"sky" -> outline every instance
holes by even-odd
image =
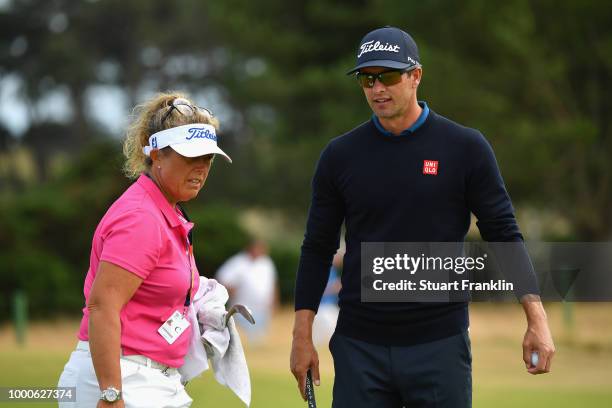
[[[26,131],[30,124],[30,113],[42,120],[64,123],[72,119],[73,112],[68,92],[60,88],[50,93],[33,106],[29,106],[20,93],[21,80],[15,75],[4,76],[0,81],[0,121],[15,137],[19,137]],[[86,101],[88,114],[108,133],[119,138],[127,123],[129,111],[124,93],[118,87],[108,86],[94,86],[87,93]]]
[[[30,127],[30,118],[34,117],[41,121],[47,121],[63,123],[69,122],[73,115],[72,104],[67,90],[59,88],[51,92],[33,106],[28,104],[20,92],[21,79],[15,75],[9,75],[0,78],[0,124],[9,130],[13,136],[19,138]],[[126,127],[130,119],[131,107],[125,94],[120,87],[107,85],[97,85],[90,87],[86,94],[86,111],[88,116],[110,136],[116,138],[122,138]],[[243,123],[234,111],[230,108],[222,93],[217,88],[209,87],[194,92],[191,96],[195,103],[202,106],[211,107],[215,115],[219,118],[223,129],[239,128]],[[141,102],[158,90],[152,86],[142,90],[138,98]]]
[[[18,74],[0,75],[0,126],[4,127],[15,137],[19,138],[30,126],[30,121],[68,123],[74,118],[73,106],[68,90],[59,86],[47,86],[43,88],[53,89],[33,105],[22,94],[22,82]],[[85,114],[112,137],[121,138],[130,118],[131,108],[125,92],[118,86],[103,84],[113,82],[120,67],[108,61],[101,61],[98,65],[96,74],[101,84],[90,86],[86,93],[85,102]],[[194,103],[211,108],[225,129],[240,126],[241,120],[232,110],[218,87],[209,87],[197,90],[191,95]],[[165,64],[166,74],[183,74],[192,69],[205,74],[207,61],[186,56],[169,58]],[[49,33],[58,33],[68,29],[70,22],[67,16],[60,12],[51,16],[48,22]],[[24,35],[9,39],[8,51],[13,57],[18,57],[28,51],[28,40]],[[136,98],[140,103],[159,90],[156,83],[144,81]],[[141,51],[141,57],[145,65],[152,60],[157,63],[161,56],[155,48],[149,47]],[[253,64],[247,64],[247,74],[260,75],[265,68],[261,61],[254,60]],[[11,0],[0,0],[0,10],[5,10],[10,7]],[[220,59],[221,55],[215,55],[215,59]]]

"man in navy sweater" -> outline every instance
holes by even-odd
[[[296,282],[295,307],[291,368],[303,398],[306,372],[312,370],[315,385],[319,384],[318,356],[312,342],[312,323],[326,284],[332,258],[338,247],[342,222],[346,228],[346,247],[338,323],[330,344],[335,370],[333,407],[471,407],[471,353],[468,332],[468,308],[466,302],[432,303],[378,303],[361,301],[361,244],[365,242],[463,242],[468,230],[471,212],[478,218],[477,225],[484,240],[496,242],[523,242],[512,206],[490,145],[479,131],[460,125],[434,112],[423,102],[417,101],[417,90],[422,74],[416,43],[407,33],[395,27],[385,27],[368,33],[362,40],[357,53],[357,66],[348,73],[355,73],[373,113],[371,120],[332,140],[322,152],[312,182],[312,199]],[[527,318],[527,328],[523,343],[523,357],[528,373],[535,374],[549,372],[554,346],[531,266],[529,266],[519,297]],[[531,366],[531,355],[534,350],[540,355],[537,365]]]

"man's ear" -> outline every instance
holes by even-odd
[[[413,83],[415,88],[418,86],[422,77],[422,68],[417,68],[412,72],[413,78]]]

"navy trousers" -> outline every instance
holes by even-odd
[[[472,392],[471,347],[468,333],[464,332],[457,335],[422,344],[400,347],[375,345],[335,333],[330,340],[330,350],[334,359],[335,375],[333,390],[333,408],[468,408],[472,406]]]

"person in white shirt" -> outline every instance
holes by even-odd
[[[314,319],[312,331],[313,341],[314,345],[322,345],[329,342],[335,329],[339,313],[338,296],[340,290],[342,286],[340,278],[340,272],[342,268],[343,262],[344,251],[338,251],[334,256],[329,276],[319,307],[318,311]]]
[[[255,320],[255,325],[251,325],[241,319],[235,319],[246,334],[249,342],[254,343],[260,342],[266,334],[272,313],[278,303],[277,273],[273,261],[268,255],[268,248],[265,242],[258,240],[253,240],[245,250],[229,258],[217,271],[215,278],[228,289],[231,304],[243,304],[250,309]]]

